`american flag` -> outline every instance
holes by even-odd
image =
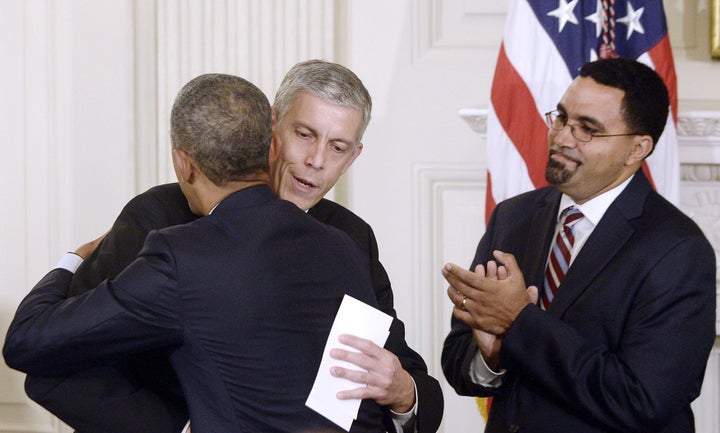
[[[486,222],[496,203],[520,193],[546,185],[544,171],[547,158],[547,129],[543,113],[553,110],[583,63],[603,57],[618,56],[636,59],[652,67],[661,75],[670,93],[671,109],[666,128],[653,153],[646,161],[644,169],[658,191],[671,202],[677,203],[679,195],[679,164],[676,133],[677,109],[676,78],[662,0],[511,0],[493,83],[487,124],[488,184],[486,199]]]

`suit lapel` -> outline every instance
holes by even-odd
[[[524,271],[527,285],[535,285],[542,289],[545,267],[549,250],[553,235],[561,194],[556,190],[554,190],[546,196],[544,205],[536,209],[533,216],[526,249],[524,255],[526,261],[520,265]]]
[[[552,316],[561,317],[565,312],[588,287],[593,280],[615,256],[633,234],[635,230],[631,221],[641,215],[647,194],[651,191],[651,186],[640,169],[627,187],[610,206],[595,228],[569,269],[554,298],[549,310]]]

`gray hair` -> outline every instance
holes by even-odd
[[[204,74],[193,79],[182,88],[176,98],[171,111],[171,136],[173,147],[185,151],[195,160],[203,174],[216,185],[221,186],[229,182],[241,180],[259,172],[268,172],[268,155],[272,135],[271,128],[271,112],[269,103],[265,95],[253,84],[239,77],[225,74]]]
[[[309,60],[297,64],[290,69],[285,76],[276,94],[273,106],[277,117],[275,121],[279,122],[289,110],[292,103],[299,93],[308,92],[331,103],[360,110],[363,114],[363,123],[358,140],[360,140],[370,121],[372,105],[371,97],[361,81],[351,70],[339,64],[320,60]]]

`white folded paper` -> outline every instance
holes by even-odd
[[[359,367],[346,362],[334,359],[329,356],[330,349],[339,348],[349,351],[358,352],[357,350],[339,342],[338,337],[342,334],[347,334],[370,340],[382,347],[385,343],[389,335],[389,329],[393,319],[389,315],[350,296],[345,295],[340,306],[332,327],[323,353],[323,357],[313,386],[306,402],[307,406],[324,416],[347,431],[349,431],[352,423],[357,417],[361,400],[356,399],[348,400],[340,400],[336,396],[339,391],[356,389],[362,385],[343,378],[334,377],[330,373],[331,367],[338,366],[353,370],[363,370]]]

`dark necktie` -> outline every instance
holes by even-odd
[[[561,215],[562,227],[558,232],[555,239],[545,273],[544,287],[541,298],[542,306],[546,311],[549,307],[554,297],[554,296],[566,273],[569,266],[574,240],[573,227],[579,220],[583,218],[583,214],[576,208],[572,206],[564,209]]]

